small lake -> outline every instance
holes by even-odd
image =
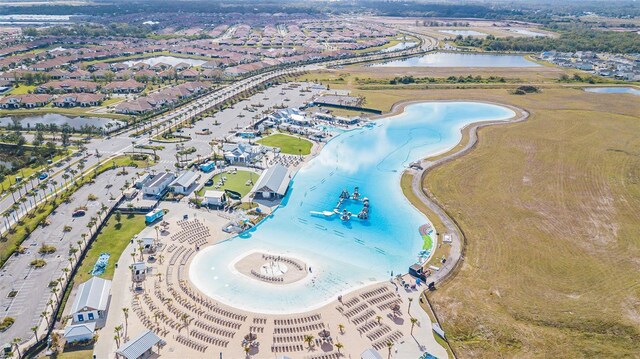
[[[389,52],[404,50],[409,48],[414,47],[418,44],[414,42],[401,42],[399,43],[384,49],[380,51],[380,52],[384,53]]]
[[[640,90],[630,87],[601,87],[599,88],[589,88],[583,89],[587,92],[597,93],[612,94],[631,94],[635,95],[640,96]]]
[[[171,56],[155,56],[150,58],[134,60],[124,61],[123,63],[130,66],[140,63],[144,63],[153,66],[159,63],[165,63],[174,66],[180,63],[186,63],[192,66],[200,66],[207,61]]]
[[[126,124],[122,121],[105,118],[93,117],[71,117],[59,114],[50,113],[36,116],[22,116],[0,117],[0,126],[3,127],[12,126],[13,124],[12,118],[17,118],[23,128],[35,128],[36,123],[49,124],[54,124],[61,126],[65,123],[75,129],[79,129],[83,126],[94,126],[98,128],[106,128],[107,124],[112,123],[111,131]]]
[[[546,37],[550,36],[549,34],[541,33],[542,32],[537,32],[526,29],[509,29],[509,31],[519,34],[524,35],[531,37]]]
[[[486,37],[487,35],[488,34],[472,30],[439,30],[439,32],[443,33],[457,36],[458,35],[467,36]]]
[[[519,55],[499,55],[472,53],[431,53],[429,54],[381,63],[372,64],[371,67],[537,67],[542,65],[532,62]]]

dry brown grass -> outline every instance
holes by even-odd
[[[427,185],[465,232],[468,244],[465,261],[456,277],[432,295],[432,301],[454,348],[461,358],[513,358],[639,357],[640,349],[640,138],[640,101],[632,95],[601,95],[556,85],[544,88],[543,93],[523,96],[510,95],[507,89],[385,90],[376,91],[360,90],[346,82],[342,88],[350,88],[380,109],[389,110],[395,102],[407,100],[476,100],[506,103],[530,110],[531,118],[525,122],[481,129],[477,147],[467,155],[435,170],[426,177]]]
[[[467,259],[453,281],[433,295],[433,301],[455,349],[464,357],[636,357],[640,351],[640,298],[639,267],[640,241],[640,125],[638,101],[629,96],[598,96],[567,89],[547,91],[540,95],[497,97],[493,93],[470,94],[464,98],[499,100],[529,109],[533,116],[525,123],[482,129],[477,149],[462,158],[435,170],[427,176],[427,185],[454,216],[467,236]]]

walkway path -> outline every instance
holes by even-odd
[[[451,234],[451,249],[445,265],[441,266],[439,271],[433,272],[429,278],[429,282],[441,283],[448,278],[456,269],[464,258],[464,240],[463,235],[456,223],[448,216],[441,206],[433,197],[428,195],[428,190],[423,185],[423,180],[428,172],[441,165],[462,156],[474,148],[478,140],[477,132],[480,128],[488,126],[520,122],[525,120],[530,116],[527,111],[512,106],[496,103],[490,103],[509,108],[517,114],[514,118],[508,121],[487,121],[472,123],[461,130],[469,132],[469,139],[460,150],[452,150],[447,154],[434,160],[424,159],[420,161],[421,169],[408,169],[407,173],[412,174],[412,191],[441,221],[445,227],[446,233]],[[412,103],[425,102],[423,101],[413,101],[396,104],[393,107],[389,115],[394,115],[402,111],[404,107]]]

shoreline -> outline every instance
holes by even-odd
[[[504,107],[514,111],[514,116],[505,120],[489,120],[472,122],[460,128],[461,140],[448,149],[421,159],[419,162],[422,169],[418,170],[409,167],[403,171],[400,180],[406,174],[411,176],[411,190],[418,200],[437,216],[445,228],[441,228],[452,236],[451,251],[447,259],[447,263],[428,277],[434,283],[441,284],[453,278],[457,272],[464,257],[466,245],[466,239],[464,233],[456,221],[450,216],[446,210],[423,185],[424,179],[428,172],[442,165],[458,158],[470,152],[476,145],[478,141],[478,130],[484,127],[503,124],[510,124],[522,122],[528,119],[530,114],[527,110],[511,105],[489,101],[473,100],[408,100],[394,103],[388,113],[371,117],[372,120],[388,119],[403,113],[407,106],[420,103],[437,102],[471,102],[482,103]],[[406,200],[418,211],[424,215],[426,220],[437,230],[430,219],[428,214],[418,208],[406,195]],[[465,135],[469,135],[467,141],[463,143]],[[434,250],[427,262],[429,261],[435,252]],[[439,244],[434,242],[434,249]]]

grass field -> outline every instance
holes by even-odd
[[[21,84],[20,86],[13,89],[8,93],[14,95],[23,94],[27,94],[31,91],[32,93],[36,88],[38,86],[32,85],[27,85]]]
[[[248,192],[252,189],[253,185],[246,185],[247,181],[253,180],[254,184],[257,181],[260,175],[250,171],[238,170],[236,174],[230,173],[224,173],[215,175],[213,178],[214,186],[206,186],[202,188],[199,194],[203,196],[206,190],[223,190],[227,189],[238,192],[244,197]],[[224,185],[216,189],[215,184],[219,181],[221,176],[227,178]]]
[[[458,274],[430,297],[452,345],[460,358],[635,357],[640,351],[640,290],[637,258],[640,254],[640,173],[640,103],[634,95],[612,96],[593,94],[558,84],[542,85],[543,93],[522,96],[510,95],[508,89],[368,90],[354,84],[340,86],[350,89],[387,112],[395,102],[406,100],[479,100],[510,104],[530,110],[531,116],[527,122],[481,129],[477,147],[469,154],[437,169],[426,177],[426,185],[459,224],[467,239],[465,259]],[[416,207],[427,214],[438,230],[443,227],[425,206],[421,206],[410,192],[410,177],[403,176],[401,183],[404,192]]]
[[[115,268],[115,264],[133,236],[142,231],[146,226],[143,215],[122,215],[120,224],[115,220],[115,216],[112,215],[92,244],[82,262],[74,279],[75,283],[79,284],[91,278],[90,272],[101,253],[110,253],[109,261],[104,274],[99,277],[112,280]]]
[[[308,155],[312,147],[312,142],[300,137],[298,137],[282,134],[274,134],[257,141],[259,143],[263,145],[268,146],[280,148],[281,153],[298,155],[299,154],[304,155]]]

